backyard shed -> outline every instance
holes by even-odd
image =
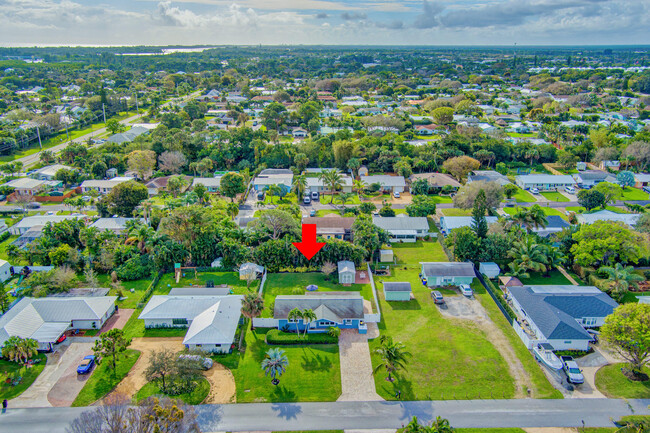
[[[381,250],[380,251],[380,262],[384,263],[389,262],[393,262],[394,258],[393,250],[389,249],[383,249]]]
[[[500,267],[496,263],[492,262],[481,262],[479,265],[479,272],[484,275],[491,279],[498,277],[500,273]]]
[[[409,301],[411,298],[411,284],[408,282],[384,282],[383,285],[384,294],[386,301]]]
[[[0,259],[0,281],[3,282],[7,280],[11,277],[11,267],[10,263],[4,260]]]
[[[355,282],[356,272],[355,266],[354,262],[350,261],[338,261],[338,269],[339,283],[345,285],[350,285]]]
[[[248,262],[241,265],[239,269],[239,276],[241,280],[245,280],[249,278],[249,276],[254,275],[256,279],[256,277],[264,272],[264,267],[253,263]]]

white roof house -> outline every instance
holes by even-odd
[[[382,189],[386,190],[390,190],[394,192],[403,192],[406,185],[405,177],[401,176],[379,175],[371,175],[367,176],[359,176],[362,182],[367,185],[375,184],[376,183],[381,185]]]
[[[641,215],[639,214],[625,214],[613,212],[609,210],[601,210],[596,212],[588,214],[577,214],[576,216],[579,223],[586,224],[591,224],[597,221],[619,221],[634,227]]]
[[[81,214],[71,215],[37,215],[23,218],[22,220],[9,228],[9,232],[14,235],[20,235],[28,231],[32,228],[38,226],[44,226],[48,223],[58,223],[65,220],[80,218],[85,216]]]
[[[37,170],[31,175],[34,179],[45,180],[53,180],[55,177],[57,172],[62,169],[69,170],[73,170],[73,168],[65,165],[59,164],[55,164],[53,165],[46,166]]]
[[[444,235],[448,235],[451,230],[463,227],[470,227],[473,221],[473,217],[465,216],[444,216],[440,218],[440,223],[441,231]],[[488,226],[498,222],[498,217],[490,216],[486,216],[486,221]]]
[[[117,177],[107,180],[86,180],[81,184],[82,192],[86,193],[93,189],[97,191],[102,194],[107,194],[111,192],[112,188],[121,183],[133,180],[135,179],[132,177]]]
[[[401,216],[397,217],[373,217],[373,224],[389,233],[391,241],[397,241],[414,242],[417,237],[423,237],[427,235],[429,231],[429,225],[426,217],[414,217]]]
[[[126,228],[126,223],[129,221],[134,220],[134,218],[122,217],[115,217],[111,218],[99,218],[88,227],[93,227],[98,229],[102,231],[105,230],[109,230],[118,234],[122,233]]]
[[[561,175],[539,174],[531,174],[529,175],[520,175],[515,177],[515,181],[518,186],[523,189],[537,188],[540,190],[548,190],[567,187],[565,186],[574,186],[576,183],[575,179],[570,175]]]
[[[193,179],[191,187],[195,188],[197,184],[201,184],[205,186],[208,192],[215,192],[219,190],[221,180],[221,176],[217,176],[215,177],[196,177]]]

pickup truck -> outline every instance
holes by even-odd
[[[580,384],[584,383],[584,377],[579,367],[575,361],[571,356],[561,356],[560,358],[562,362],[564,372],[567,376],[568,382],[572,384]]]

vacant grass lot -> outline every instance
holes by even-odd
[[[86,382],[84,386],[72,404],[72,407],[87,406],[102,398],[112,391],[128,373],[136,362],[141,353],[139,350],[127,349],[119,358],[117,362],[117,368],[113,371],[111,362],[107,359],[100,365],[96,366],[93,374]]]
[[[650,398],[650,381],[643,382],[631,381],[621,372],[621,368],[627,365],[623,363],[618,363],[605,366],[601,368],[596,372],[595,380],[596,388],[609,398],[628,398],[639,399]],[[646,367],[643,371],[647,374],[650,374],[650,368]]]
[[[173,273],[168,273],[162,276],[158,284],[158,288],[166,293],[172,288],[178,287],[205,286],[208,280],[212,280],[216,286],[224,284],[229,285],[235,294],[244,294],[249,290],[245,280],[240,280],[238,272],[197,272],[195,277],[195,272],[191,269],[186,269],[178,284],[177,284]],[[256,290],[259,286],[260,280],[256,280],[250,284],[250,290]]]
[[[422,241],[420,240],[414,243],[397,243],[392,245],[394,253],[400,266],[404,265],[409,267],[420,268],[419,262],[446,262],[448,259],[439,243],[435,241]]]
[[[431,197],[433,197],[436,203],[452,203],[453,201],[452,197],[447,196],[435,195]]]
[[[557,202],[569,202],[570,200],[566,197],[558,192],[541,192],[540,194],[550,201]]]
[[[403,400],[460,399],[476,399],[480,395],[484,398],[512,398],[515,392],[514,381],[510,376],[504,359],[474,322],[463,320],[451,320],[443,317],[430,296],[430,290],[422,285],[418,276],[418,269],[412,267],[407,270],[393,268],[393,275],[381,281],[410,281],[415,299],[409,302],[386,302],[380,289],[379,294],[383,320],[379,325],[382,335],[389,335],[396,341],[403,343],[413,356],[408,362],[407,370],[396,373],[397,380],[391,383],[385,380],[387,374],[382,370],[375,375],[377,393],[388,400],[394,400],[396,390],[401,390]],[[373,366],[380,365],[380,357],[373,352],[380,346],[379,338],[370,342]]]
[[[311,272],[309,273],[280,273],[268,274],[263,293],[265,307],[262,313],[262,317],[273,317],[272,305],[276,296],[281,295],[304,294],[308,285],[314,285],[318,286],[318,291],[322,292],[341,291],[359,291],[365,300],[373,301],[372,290],[370,284],[345,286],[338,284],[338,277],[335,275],[326,281],[323,273]]]
[[[171,396],[170,397],[175,399],[179,399],[190,405],[197,405],[202,403],[209,394],[210,390],[210,384],[207,379],[202,377],[198,382],[197,387],[191,393],[187,393]],[[155,382],[149,382],[138,391],[134,397],[134,401],[138,402],[152,396],[165,396]]]
[[[454,208],[448,208],[446,209],[440,209],[441,212],[446,216],[471,216],[471,209],[466,210],[462,209]]]
[[[38,359],[41,361],[30,368],[20,363],[12,362],[5,359],[0,359],[0,400],[6,399],[10,400],[19,396],[33,383],[43,370],[46,364],[47,359],[45,354],[40,353],[33,359]],[[15,386],[6,383],[6,378],[16,378],[22,377],[20,383]]]
[[[555,208],[546,207],[542,207],[543,210],[546,216],[552,216],[550,215],[559,216],[565,220],[568,220],[568,216],[564,213],[560,211]],[[502,209],[506,214],[510,215],[514,215],[518,212],[519,208],[515,207],[506,207]]]
[[[117,305],[122,308],[136,308],[137,305],[141,300],[144,293],[151,283],[153,279],[141,279],[143,280],[125,281],[121,283],[123,288],[122,293],[126,299],[118,300]],[[97,276],[101,287],[110,287],[111,280],[109,275],[105,274],[101,274]],[[113,296],[117,296],[117,292],[114,288],[110,288],[109,295]],[[155,289],[153,294],[165,294],[156,291]],[[157,289],[161,287],[159,282]]]
[[[246,350],[244,354],[237,352],[222,356],[216,355],[214,359],[231,370],[236,382],[237,398],[237,403],[264,402],[329,401],[334,401],[341,395],[340,365],[337,345],[283,346],[273,346],[284,350],[289,363],[285,373],[281,376],[279,385],[275,386],[271,384],[271,378],[265,375],[260,365],[266,353],[270,348],[265,342],[265,334],[269,329],[257,329],[253,331],[248,329],[245,336]]]

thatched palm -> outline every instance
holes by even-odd
[[[380,338],[381,346],[374,351],[380,356],[382,361],[373,371],[373,374],[384,368],[388,374],[387,380],[393,381],[391,374],[401,369],[406,370],[407,359],[412,356],[410,352],[407,351],[402,343],[394,342],[392,338],[383,334]]]
[[[273,348],[266,352],[265,359],[261,362],[261,366],[264,371],[266,376],[272,376],[272,384],[277,385],[279,382],[279,377],[285,372],[288,365],[288,358],[284,355],[284,351],[278,348]]]
[[[621,296],[627,292],[630,287],[638,288],[638,282],[645,280],[641,275],[634,273],[634,268],[631,266],[624,266],[618,263],[613,267],[602,267],[598,270],[607,273],[612,293],[617,296]]]
[[[255,293],[247,293],[242,301],[241,313],[245,317],[250,319],[251,326],[251,330],[254,329],[253,322],[253,318],[258,317],[261,313],[264,307],[264,303],[263,299],[259,294]]]

